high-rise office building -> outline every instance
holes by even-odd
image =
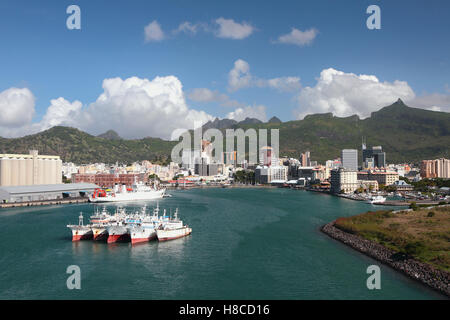
[[[343,149],[341,153],[342,165],[343,168],[350,170],[358,170],[358,150],[354,149]]]
[[[365,142],[363,142],[362,147],[362,164],[363,168],[370,168],[366,166],[370,164],[374,167],[379,168],[385,168],[386,166],[386,153],[382,151],[382,147],[380,146],[374,146],[370,148],[367,148]]]
[[[430,160],[423,160],[420,167],[420,174],[422,178],[450,178],[450,161],[449,159],[441,158],[442,159]]]
[[[311,152],[307,151],[303,153],[301,153],[300,157],[299,161],[300,159],[301,166],[306,167],[312,166],[311,165],[310,153]]]

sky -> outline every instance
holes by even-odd
[[[42,131],[56,125],[68,125],[97,135],[112,128],[125,138],[160,137],[168,140],[177,129],[191,128],[216,117],[242,120],[247,116],[266,121],[275,115],[283,121],[302,119],[307,114],[330,112],[340,117],[356,114],[363,118],[401,98],[407,105],[438,111],[450,112],[450,18],[450,1],[382,1],[378,0],[340,1],[253,1],[180,1],[97,1],[41,1],[1,0],[0,8],[0,137],[17,137]],[[380,29],[368,29],[366,22],[373,12],[365,12],[371,4],[380,8]],[[65,12],[71,4],[80,7],[80,29],[69,29],[67,23],[74,11]]]

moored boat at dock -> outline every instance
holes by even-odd
[[[386,198],[382,196],[374,196],[370,197],[367,201],[367,203],[374,204],[378,203],[382,203],[386,201]]]
[[[156,185],[152,186],[145,185],[144,183],[135,181],[135,183],[129,189],[124,185],[120,186],[116,185],[114,188],[114,191],[110,192],[100,189],[96,189],[93,194],[89,197],[89,201],[96,203],[113,202],[136,201],[151,200],[160,199],[165,197],[166,188],[160,188]]]
[[[173,219],[166,219],[160,226],[156,231],[156,234],[159,241],[164,241],[176,239],[192,234],[192,229],[187,226],[184,226],[182,221],[178,217],[178,209],[176,209]],[[164,211],[164,218],[165,216],[165,209]]]
[[[72,233],[72,241],[76,241],[88,239],[91,239],[93,234],[90,226],[86,225],[86,227],[83,223],[83,217],[82,213],[80,213],[78,225],[67,225],[68,228],[71,229]]]
[[[183,227],[171,229],[172,228],[167,228],[157,229],[156,232],[159,241],[164,241],[177,239],[186,236],[190,235],[192,233],[192,229],[186,226],[183,226]]]
[[[191,234],[192,229],[187,226],[183,225],[183,221],[178,218],[178,208],[177,208],[172,219],[164,208],[163,216],[159,216],[159,206],[158,204],[151,215],[147,214],[145,205],[140,212],[128,213],[122,208],[118,208],[112,216],[104,207],[101,213],[97,212],[91,216],[91,223],[87,225],[83,225],[83,215],[80,213],[78,225],[67,225],[72,231],[73,241],[77,241],[82,239],[107,240],[107,243],[124,242],[131,241],[132,244],[136,243],[147,242],[154,239],[161,241],[176,239]]]

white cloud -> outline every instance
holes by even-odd
[[[173,76],[165,77],[157,77],[151,80],[132,77],[124,80],[120,78],[104,79],[103,84],[104,92],[85,111],[89,119],[87,128],[89,132],[101,133],[109,129],[114,129],[122,136],[126,138],[134,138],[147,136],[168,138],[173,130],[180,128],[194,128],[194,121],[205,122],[214,118],[202,111],[196,111],[187,107],[184,96],[181,83],[177,77]]]
[[[237,121],[241,121],[248,117],[251,118],[255,118],[265,122],[267,121],[266,108],[265,106],[261,105],[257,105],[253,106],[249,106],[242,108],[238,108],[234,111],[227,114],[225,118],[232,119]]]
[[[235,91],[241,88],[250,86],[251,77],[249,64],[245,60],[239,59],[234,62],[234,67],[229,73],[229,80],[228,82],[230,91]]]
[[[227,19],[220,17],[214,21],[220,26],[216,32],[216,36],[221,38],[238,39],[243,39],[251,35],[255,29],[255,28],[246,22],[240,23],[235,22],[233,19]]]
[[[291,32],[287,34],[279,36],[278,40],[275,42],[281,43],[299,45],[297,46],[302,46],[311,44],[313,40],[314,40],[318,33],[318,30],[314,28],[309,29],[304,31],[294,28],[292,28]]]
[[[288,92],[297,90],[301,89],[300,78],[296,77],[281,77],[279,78],[275,78],[266,80],[264,79],[260,79],[256,80],[256,82],[257,86],[262,87],[270,87],[276,89],[280,91],[284,91]]]
[[[430,93],[432,94],[426,94],[418,96],[413,99],[409,101],[405,101],[409,106],[420,108],[427,109],[435,111],[439,111],[450,112],[450,94]]]
[[[120,78],[104,79],[103,84],[103,91],[96,101],[83,108],[80,101],[70,102],[61,97],[53,100],[42,120],[31,124],[31,117],[34,112],[34,98],[30,101],[31,93],[28,89],[22,90],[22,94],[28,96],[28,100],[20,101],[15,104],[20,115],[14,115],[20,122],[9,116],[1,119],[4,123],[0,124],[0,136],[15,137],[38,132],[57,125],[72,126],[93,134],[99,134],[112,128],[125,138],[140,138],[148,136],[153,137],[169,138],[173,130],[181,128],[193,129],[195,122],[204,123],[215,118],[207,113],[188,108],[186,104],[181,82],[174,75],[165,77],[157,77],[151,80],[132,77],[124,80]],[[11,107],[11,100],[4,104],[0,102],[0,111],[7,110],[6,106]],[[11,128],[5,127],[7,123]],[[18,90],[14,88],[10,90]]]
[[[61,97],[51,100],[51,104],[48,108],[46,113],[41,121],[34,126],[38,125],[38,131],[40,131],[48,129],[54,126],[64,125],[65,126],[76,126],[79,124],[80,118],[82,114],[82,103],[76,100],[72,103],[65,99]]]
[[[0,127],[19,127],[31,122],[34,113],[34,109],[35,97],[29,89],[25,88],[10,88],[0,93]]]
[[[207,102],[205,103],[214,102],[218,102],[221,106],[230,107],[241,107],[245,106],[245,105],[235,100],[230,99],[228,95],[220,93],[218,90],[212,90],[205,88],[197,88],[188,93],[188,98],[191,100],[197,102]]]
[[[155,20],[150,23],[144,28],[145,40],[147,42],[156,41],[160,41],[164,39],[165,37],[164,33],[161,28],[159,24],[156,20]]]
[[[182,22],[177,29],[173,31],[173,33],[177,33],[181,32],[193,34],[196,34],[198,30],[198,26],[189,22]]]
[[[270,79],[264,79],[255,77],[251,75],[250,71],[250,67],[248,63],[241,59],[235,61],[233,69],[229,72],[228,81],[228,90],[231,92],[238,90],[242,88],[255,86],[258,87],[268,87],[276,89],[280,91],[293,91],[297,90],[301,88],[300,78],[296,77],[282,77]]]
[[[413,91],[405,81],[384,82],[380,82],[376,76],[370,75],[358,75],[351,73],[346,73],[330,68],[322,71],[315,87],[307,87],[303,88],[297,98],[299,107],[293,112],[296,118],[301,119],[307,114],[332,112],[334,115],[342,117],[356,114],[363,118],[370,116],[370,113],[377,110],[381,107],[391,104],[400,98],[404,101],[413,99],[415,95]]]

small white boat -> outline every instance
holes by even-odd
[[[370,197],[367,201],[367,203],[373,204],[378,203],[382,203],[386,201],[386,198],[381,196],[374,196]]]

